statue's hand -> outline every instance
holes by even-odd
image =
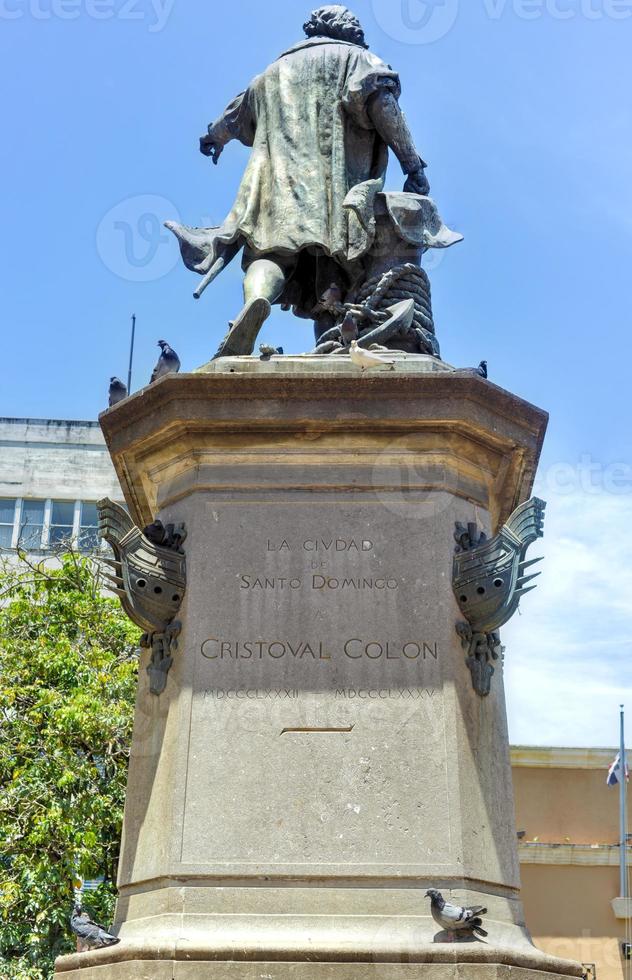
[[[419,194],[425,196],[429,194],[430,190],[430,185],[426,175],[424,166],[420,165],[418,169],[409,174],[404,187],[404,192]]]
[[[224,148],[224,144],[217,141],[211,132],[200,137],[200,152],[207,157],[211,157],[214,164],[217,165]]]

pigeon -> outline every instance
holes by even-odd
[[[181,363],[177,354],[165,340],[159,340],[158,345],[161,349],[161,354],[155,367],[150,380],[150,384],[153,383],[163,376],[173,373],[178,373],[180,369]]]
[[[166,536],[166,529],[163,523],[159,520],[155,520],[152,524],[148,525],[143,529],[143,533],[150,542],[161,547],[165,542]]]
[[[269,361],[275,355],[279,353],[278,349],[270,345],[264,344],[259,345],[260,356],[261,354],[260,361]]]
[[[340,331],[344,345],[348,348],[353,340],[357,340],[359,334],[357,321],[351,312],[348,311],[340,327]]]
[[[489,934],[483,929],[481,916],[487,914],[488,910],[482,906],[475,906],[467,908],[451,905],[445,901],[441,893],[435,889],[429,889],[424,896],[431,898],[431,912],[434,920],[441,928],[451,934],[461,931],[466,931],[486,938]]]
[[[80,905],[75,905],[73,911],[70,921],[71,929],[78,939],[81,947],[85,950],[103,948],[117,944],[121,941],[116,937],[90,919],[87,913],[82,912]]]
[[[128,390],[126,385],[117,377],[112,377],[110,380],[109,393],[109,407],[112,407],[128,397]]]
[[[485,360],[480,362],[479,366],[476,368],[471,368],[465,369],[465,373],[473,376],[477,376],[487,380],[488,376],[488,364]]]
[[[325,309],[335,311],[342,301],[342,290],[336,283],[332,283],[322,296],[320,302]]]
[[[392,359],[387,359],[377,354],[372,353],[364,349],[359,347],[357,340],[352,340],[350,346],[350,354],[352,362],[364,371],[386,365],[390,365],[392,371],[396,362]]]
[[[165,526],[162,521],[157,519],[151,524],[143,528],[143,534],[151,543],[157,546],[174,550],[182,554],[182,545],[186,538],[186,531],[183,524],[177,524],[170,523]]]

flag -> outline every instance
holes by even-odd
[[[608,770],[607,783],[608,786],[614,786],[620,783],[621,779],[621,769],[622,771],[620,754],[619,752]],[[629,780],[629,772],[626,763],[625,772],[625,776],[626,780]]]

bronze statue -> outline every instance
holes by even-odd
[[[398,74],[368,49],[360,22],[345,6],[332,5],[314,11],[304,26],[306,38],[286,51],[240,94],[200,140],[200,150],[217,164],[226,145],[235,138],[253,150],[231,212],[220,227],[200,230],[167,222],[167,226],[177,235],[186,266],[204,276],[197,297],[243,247],[245,302],[216,356],[251,354],[261,326],[276,302],[303,318],[314,318],[317,341],[344,319],[347,310],[334,308],[322,299],[335,293],[354,303],[366,282],[372,282],[368,295],[361,295],[360,316],[367,335],[389,320],[388,296],[382,306],[368,302],[386,272],[407,267],[401,274],[410,287],[403,298],[415,298],[418,318],[408,330],[419,328],[424,337],[413,336],[413,350],[418,342],[430,353],[439,353],[430,335],[434,334],[427,277],[416,267],[411,277],[410,265],[417,267],[426,247],[443,247],[461,239],[442,225],[430,200],[425,164],[416,147],[399,104],[401,88]],[[389,147],[396,156],[406,177],[404,194],[383,195]],[[384,248],[392,237],[403,247],[384,264]]]

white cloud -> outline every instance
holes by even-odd
[[[522,612],[503,630],[503,641],[506,647],[505,668],[510,735],[513,744],[596,746],[615,745],[618,739],[618,705],[627,702],[630,711],[629,730],[632,736],[632,549],[628,533],[632,525],[632,494],[612,494],[593,488],[589,493],[578,487],[570,494],[549,494],[544,542],[528,556],[545,555],[537,590],[522,599]]]

